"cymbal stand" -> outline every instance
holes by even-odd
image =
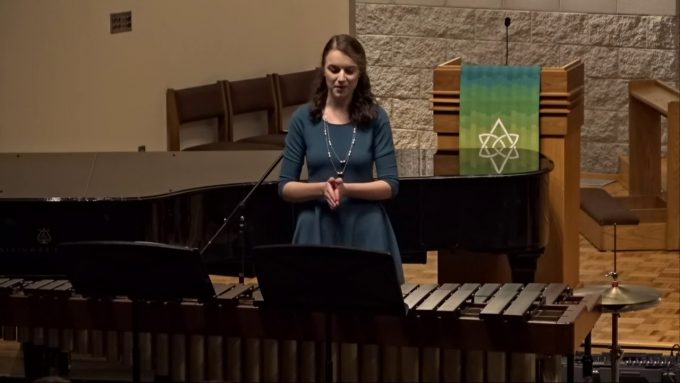
[[[614,309],[611,314],[612,316],[612,345],[610,353],[611,369],[611,381],[614,383],[619,383],[619,363],[623,355],[623,351],[618,344],[618,318],[620,317],[620,313],[618,309]],[[612,287],[618,287],[619,283],[617,269],[617,223],[613,222],[613,270],[607,273],[606,276],[613,278],[611,283]]]
[[[659,291],[653,288],[621,284],[618,279],[617,262],[617,227],[619,223],[613,221],[613,270],[604,275],[612,279],[609,284],[587,286],[579,290],[579,294],[599,294],[602,298],[601,306],[603,307],[603,312],[612,314],[612,343],[610,355],[611,367],[611,382],[619,382],[619,365],[623,352],[619,345],[618,328],[618,321],[622,312],[641,310],[650,307],[659,303],[661,299],[661,295]]]
[[[612,311],[612,346],[610,355],[611,365],[611,381],[614,383],[619,383],[619,363],[623,355],[623,351],[620,347],[618,343],[618,319],[620,316],[620,312],[616,311]]]

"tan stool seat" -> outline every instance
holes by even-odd
[[[609,225],[636,225],[640,222],[639,218],[619,201],[604,190],[599,188],[580,188],[580,207],[585,212],[602,226]]]

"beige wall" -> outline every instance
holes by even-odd
[[[1,0],[0,5],[0,152],[89,151],[134,151],[142,144],[149,150],[165,150],[165,88],[178,88],[208,83],[223,79],[237,79],[257,76],[272,72],[283,73],[317,66],[321,48],[331,34],[350,32],[350,1],[322,0],[147,0],[143,1],[121,0]],[[132,10],[133,26],[131,33],[109,34],[109,13]]]

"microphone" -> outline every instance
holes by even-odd
[[[509,17],[505,17],[504,22],[505,27],[506,31],[506,51],[505,64],[507,67],[508,63],[509,45],[509,27],[511,23],[511,18]]]
[[[215,232],[201,250],[199,254],[202,256],[211,245],[215,239],[219,236],[226,227],[241,210],[244,209],[246,204],[254,193],[275,168],[282,159],[283,157],[283,151],[262,175],[258,181],[253,186],[246,195],[234,208],[228,216],[223,219],[223,223]],[[245,267],[245,217],[241,216],[239,221],[239,234],[242,247],[241,250],[241,268],[239,272],[239,283],[244,283]]]

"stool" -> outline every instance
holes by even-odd
[[[612,333],[611,364],[612,382],[619,382],[619,372],[618,365],[622,355],[622,351],[618,344],[618,319],[621,312],[641,310],[660,303],[660,293],[655,289],[642,286],[626,285],[620,283],[618,279],[617,264],[617,225],[639,225],[639,218],[603,189],[593,188],[582,188],[580,192],[581,196],[581,208],[602,226],[612,225],[614,235],[613,244],[613,269],[604,275],[612,279],[609,284],[587,286],[574,292],[575,295],[599,294],[602,298],[603,311],[612,313]],[[587,373],[584,368],[584,376]]]
[[[618,225],[637,225],[640,221],[638,217],[614,197],[602,188],[580,188],[580,207],[585,212],[601,226]],[[616,240],[613,242],[616,244]]]

